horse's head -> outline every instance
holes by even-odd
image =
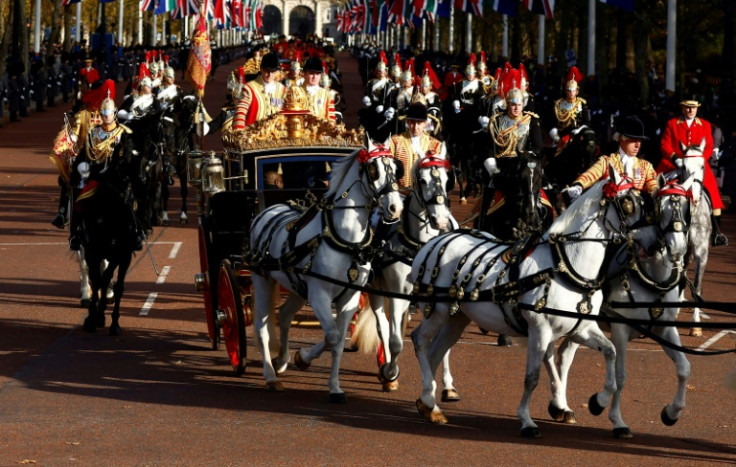
[[[517,171],[519,179],[516,202],[519,209],[520,216],[519,220],[529,228],[537,231],[541,230],[542,219],[541,214],[543,208],[541,204],[542,168],[541,159],[534,153],[530,151],[519,153]]]
[[[394,222],[399,219],[403,208],[403,202],[398,191],[398,181],[403,175],[403,164],[393,157],[385,144],[375,145],[369,140],[368,149],[359,150],[358,159],[360,165],[361,181],[373,198],[377,201],[385,222]]]
[[[645,224],[647,216],[646,201],[644,197],[636,188],[634,182],[630,177],[621,175],[609,164],[609,178],[603,187],[601,201],[600,199],[601,210],[606,228],[615,235],[628,235],[632,230]]]
[[[655,220],[670,261],[674,263],[680,262],[686,254],[688,243],[688,234],[691,217],[691,203],[692,195],[691,188],[694,182],[694,177],[690,177],[681,185],[674,182],[666,182],[661,174],[659,178],[659,189],[655,196]]]
[[[679,175],[680,180],[686,180],[694,176],[694,183],[691,188],[692,192],[692,198],[695,203],[699,202],[702,194],[702,185],[705,167],[705,159],[703,155],[706,144],[704,137],[699,145],[686,146],[681,143],[683,166]]]
[[[451,163],[442,156],[428,154],[416,163],[413,169],[414,190],[421,204],[427,211],[431,227],[436,230],[442,231],[447,230],[450,223],[451,214],[449,208],[449,198],[447,194],[451,181]]]

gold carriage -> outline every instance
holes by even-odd
[[[251,310],[252,290],[249,271],[242,258],[252,219],[266,206],[286,201],[320,197],[326,190],[330,162],[348,155],[363,146],[364,136],[362,131],[348,130],[342,125],[317,118],[308,111],[308,99],[302,88],[292,87],[287,94],[282,111],[241,130],[223,129],[223,149],[221,156],[196,150],[189,153],[187,165],[190,184],[197,190],[200,273],[195,275],[195,287],[203,293],[207,326],[212,349],[217,349],[223,340],[231,365],[238,376],[244,372],[246,363],[246,326],[251,325]],[[283,178],[283,189],[274,189],[266,185],[266,175],[275,172]]]

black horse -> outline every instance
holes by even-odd
[[[137,241],[136,221],[133,211],[133,201],[132,190],[133,180],[138,177],[138,168],[132,157],[132,145],[130,139],[124,138],[111,157],[110,165],[104,173],[100,173],[88,186],[89,190],[85,196],[79,196],[82,235],[81,236],[85,259],[89,267],[90,282],[92,290],[87,317],[84,322],[84,331],[91,332],[105,325],[105,312],[107,301],[103,292],[107,290],[117,269],[117,279],[113,287],[114,295],[114,305],[109,335],[120,335],[119,316],[120,303],[125,284],[125,279]]]
[[[493,179],[496,190],[485,190],[482,205],[482,210],[477,227],[492,234],[503,241],[515,241],[536,233],[542,233],[550,226],[554,216],[553,208],[544,198],[542,191],[543,170],[541,157],[530,151],[521,153],[518,157],[497,158],[498,172]],[[489,199],[492,195],[496,199]]]
[[[161,203],[162,211],[162,221],[164,225],[168,222],[168,201],[170,197],[170,188],[173,184],[172,176],[175,174],[179,180],[181,200],[181,204],[179,220],[183,224],[188,222],[187,211],[188,186],[187,171],[187,155],[194,146],[195,125],[194,121],[195,113],[197,109],[198,101],[193,95],[188,95],[176,100],[167,107],[168,114],[164,121],[164,138],[166,142],[165,151],[165,164],[164,171],[168,182],[162,185]]]
[[[570,140],[558,155],[548,153],[546,157],[546,165],[544,169],[548,184],[545,190],[557,211],[560,212],[562,207],[557,195],[564,188],[572,183],[576,178],[593,164],[599,155],[599,147],[598,138],[594,130],[587,126],[583,126],[577,132],[570,134]]]

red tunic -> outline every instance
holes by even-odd
[[[696,117],[689,128],[683,116],[669,120],[667,124],[661,140],[661,150],[662,158],[656,169],[657,173],[669,172],[676,169],[670,158],[673,153],[682,157],[681,143],[687,147],[700,144],[705,139],[705,148],[703,156],[705,160],[705,165],[703,185],[707,190],[712,201],[713,209],[722,209],[724,206],[718,189],[717,182],[709,164],[713,151],[713,142],[711,125],[706,120]]]

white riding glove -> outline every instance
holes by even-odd
[[[573,201],[580,197],[583,191],[583,190],[582,186],[575,184],[571,186],[564,190],[562,190],[567,192],[571,200],[572,201]]]
[[[364,96],[362,100],[363,104],[367,107],[368,107],[371,105],[371,101],[370,97],[366,96]]]
[[[484,162],[484,167],[488,173],[488,174],[492,176],[496,173],[498,172],[496,158],[492,157],[488,157]]]
[[[556,144],[559,140],[558,130],[557,128],[553,128],[549,131],[549,135]]]
[[[460,112],[460,104],[459,100],[454,100],[453,103],[453,110],[456,114]]]
[[[674,165],[678,168],[682,168],[684,164],[684,162],[682,158],[676,157],[673,161]]]
[[[395,113],[395,109],[393,107],[389,107],[384,113],[384,117],[387,121],[393,119]]]
[[[382,113],[384,109],[383,105],[378,105],[375,109],[376,113]]]
[[[485,116],[481,116],[478,118],[478,122],[483,129],[487,129],[488,125],[490,121],[489,117]]]

